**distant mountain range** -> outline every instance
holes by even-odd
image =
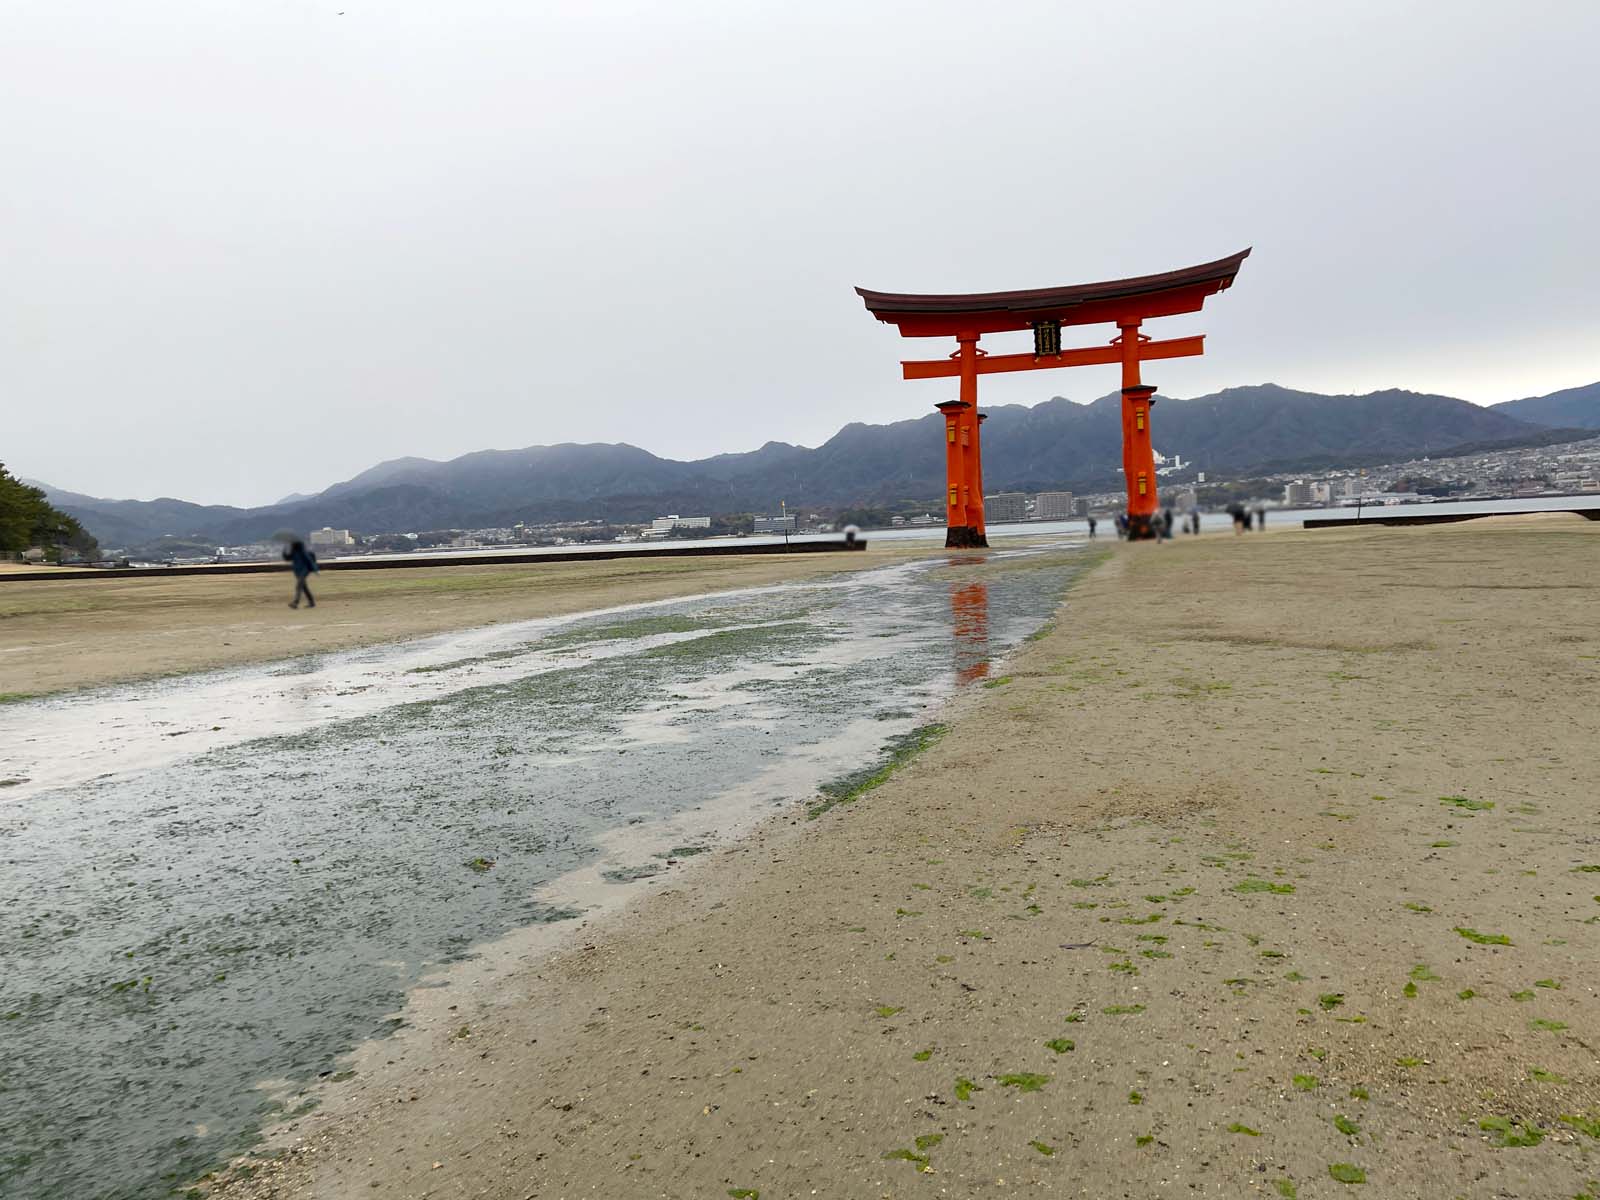
[[[107,547],[136,547],[169,535],[225,545],[261,540],[284,526],[306,529],[327,525],[371,533],[497,526],[590,518],[637,522],[668,512],[707,514],[771,511],[779,505],[832,508],[923,498],[935,505],[944,483],[941,416],[931,413],[887,425],[849,424],[816,449],[771,441],[755,451],[684,462],[661,458],[628,444],[565,444],[473,453],[445,462],[409,457],[383,463],[311,497],[295,495],[260,509],[197,505],[174,499],[118,502],[45,487],[51,503],[76,517]],[[1154,418],[1155,444],[1214,474],[1242,475],[1381,462],[1576,439],[1600,428],[1600,382],[1483,408],[1455,398],[1392,389],[1363,395],[1321,395],[1268,384],[1233,388],[1188,400],[1158,396]],[[1120,456],[1120,400],[1114,394],[1083,405],[1059,397],[1038,405],[985,408],[984,471],[986,491],[1114,488]]]
[[[1539,396],[1506,402],[1493,406],[1493,410],[1523,421],[1553,427],[1600,428],[1600,382]]]

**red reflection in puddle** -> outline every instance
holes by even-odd
[[[984,582],[975,582],[953,589],[950,598],[958,683],[964,685],[987,677],[989,670],[988,621],[988,588]]]

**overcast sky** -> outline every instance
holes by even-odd
[[[567,441],[625,441],[680,459],[785,440],[814,446],[850,420],[881,422],[927,413],[954,385],[899,380],[898,359],[948,353],[872,321],[851,289],[962,291],[1053,285],[1161,271],[1256,247],[1235,284],[1197,316],[1146,325],[1154,336],[1206,331],[1206,357],[1158,363],[1146,373],[1172,396],[1264,381],[1334,393],[1398,386],[1488,403],[1600,380],[1599,2],[1055,3],[532,0],[4,0],[0,24],[0,457],[13,472],[95,495],[252,504],[319,489],[383,459]],[[1117,386],[1113,367],[985,378],[985,404],[1091,399]],[[1115,332],[1090,327],[1067,338],[1088,345]]]

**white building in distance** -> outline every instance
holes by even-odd
[[[1009,492],[985,496],[983,501],[985,520],[999,523],[1008,522],[1019,522],[1026,519],[1026,494],[1018,492]]]
[[[1038,494],[1035,505],[1035,518],[1042,520],[1063,520],[1072,518],[1075,512],[1074,505],[1074,493],[1065,491],[1043,492]]]
[[[645,537],[663,537],[680,528],[695,529],[708,529],[712,520],[708,517],[684,517],[674,514],[653,519],[650,528],[642,532]]]

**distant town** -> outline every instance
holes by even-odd
[[[1416,458],[1380,465],[1212,478],[1178,456],[1158,456],[1163,505],[1178,513],[1218,511],[1234,504],[1290,510],[1600,493],[1600,437],[1546,446],[1505,449],[1451,458]],[[779,537],[831,533],[851,525],[867,530],[942,527],[945,513],[936,500],[922,499],[844,508],[778,506],[767,514],[664,514],[647,522],[627,523],[597,519],[468,529],[378,532],[326,527],[304,531],[310,548],[323,557],[491,550],[723,537]],[[1064,490],[995,492],[984,497],[986,523],[1059,522],[1095,517],[1108,520],[1126,503],[1121,485],[1082,493]],[[278,558],[282,547],[275,541],[213,547],[178,535],[152,546],[110,548],[110,558],[135,563],[261,562]],[[38,551],[13,558],[43,557]]]
[[[519,523],[503,527],[363,535],[355,530],[326,527],[307,531],[308,547],[321,556],[334,557],[368,554],[390,555],[424,551],[436,552],[516,549],[606,543],[636,543],[670,539],[756,536],[766,538],[807,533],[830,533],[836,528],[819,514],[780,511],[776,516],[744,514],[720,517],[668,514],[646,523],[630,524],[598,520],[536,524]],[[277,541],[218,547],[214,556],[196,561],[252,562],[275,558],[282,552]]]
[[[1334,468],[1318,472],[1276,473],[1257,477],[1210,480],[1175,456],[1161,459],[1166,505],[1178,512],[1219,509],[1230,503],[1245,502],[1281,509],[1428,503],[1442,499],[1465,500],[1600,492],[1600,437],[1579,442],[1442,459],[1419,458],[1368,468]],[[369,535],[332,527],[309,531],[309,544],[317,553],[330,556],[573,545],[600,542],[630,543],[675,538],[825,534],[854,523],[866,528],[938,527],[944,523],[943,511],[931,507],[919,512],[872,508],[843,510],[833,515],[802,510],[724,517],[666,514],[646,523],[621,525],[602,521]],[[988,524],[1069,521],[1094,515],[1108,520],[1126,500],[1121,488],[1080,494],[1069,491],[999,492],[984,496]],[[259,561],[280,553],[275,543],[217,548],[217,561]]]

